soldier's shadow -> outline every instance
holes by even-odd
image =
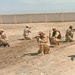
[[[39,54],[40,53],[37,52],[33,53],[27,53],[22,55],[21,57],[28,56],[35,56]]]
[[[75,55],[69,55],[71,56],[67,56],[71,58],[71,62],[72,61],[75,59]]]
[[[50,48],[54,48],[56,46],[52,45],[51,44]]]
[[[26,40],[23,38],[19,38],[21,39],[16,39],[19,40]]]
[[[26,39],[22,38],[17,40],[22,40],[20,41],[25,40],[32,40],[29,38]]]

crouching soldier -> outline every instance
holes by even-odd
[[[59,45],[60,39],[61,39],[61,35],[60,31],[57,30],[56,27],[54,27],[53,26],[52,31],[53,29],[52,36],[50,31],[49,34],[50,44],[55,45]]]
[[[11,46],[9,44],[8,38],[6,34],[3,29],[0,29],[0,46],[5,46],[3,47],[9,46],[7,47]]]
[[[39,32],[39,36],[38,36],[37,40],[39,43],[40,48],[38,52],[42,55],[44,54],[48,54],[50,49],[48,45],[47,46],[48,38],[43,32]]]
[[[74,27],[70,26],[69,27],[67,30],[65,35],[67,43],[68,42],[72,42],[73,40],[73,31],[74,33],[73,28]]]
[[[28,26],[26,26],[24,30],[23,35],[26,40],[30,40],[29,35],[29,33],[31,33],[30,29],[32,28]]]

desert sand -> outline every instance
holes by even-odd
[[[75,56],[75,42],[65,43],[60,43],[60,45],[58,47],[50,48],[50,53],[42,56],[38,55],[37,56],[37,52],[39,48],[39,47],[36,40],[31,38],[37,35],[39,31],[43,31],[46,35],[49,35],[49,30],[53,31],[52,30],[52,27],[57,27],[58,31],[59,29],[62,35],[62,39],[64,42],[65,38],[65,33],[69,26],[72,25],[75,29],[75,22],[54,22],[52,23],[32,23],[16,24],[0,24],[0,28],[3,29],[4,29],[8,36],[9,37],[10,47],[4,47],[6,48],[1,47],[0,50],[0,75],[75,75],[75,60],[73,60]],[[23,31],[26,25],[28,25],[32,27],[31,30],[32,31],[30,35],[28,36],[32,39],[30,40],[23,40]],[[75,41],[75,36],[74,39]],[[74,33],[75,35],[75,32]]]

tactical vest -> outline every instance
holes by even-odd
[[[61,39],[61,35],[60,31],[56,30],[58,31],[53,32],[52,37],[56,35],[56,32],[59,32],[59,34],[57,38],[60,39]]]

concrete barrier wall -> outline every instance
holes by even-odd
[[[66,22],[71,21],[69,22],[74,21],[75,21],[75,13],[46,13],[44,14],[23,14],[9,15],[0,15],[0,24],[11,24],[15,23],[13,24],[18,23],[35,23],[48,22]]]

